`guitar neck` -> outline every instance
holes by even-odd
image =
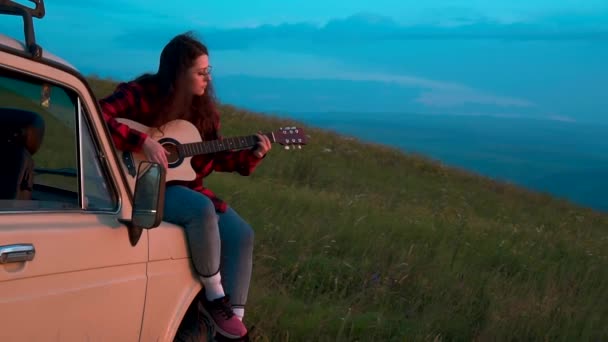
[[[256,145],[259,139],[256,135],[249,135],[247,136],[239,136],[214,140],[181,144],[179,148],[184,157],[190,157],[203,154],[207,154],[231,150],[237,150],[252,147]],[[276,142],[273,133],[261,133],[270,139],[272,143]]]

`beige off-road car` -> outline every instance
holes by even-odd
[[[201,285],[193,271],[183,229],[161,221],[164,189],[164,170],[155,163],[139,164],[135,192],[130,191],[96,99],[85,79],[74,67],[36,44],[32,18],[42,18],[45,12],[43,0],[30,0],[34,4],[31,8],[9,0],[0,0],[0,14],[23,16],[25,41],[0,35],[0,196],[0,341],[171,341],[175,339],[204,340],[209,332],[198,313],[198,297],[201,293]]]

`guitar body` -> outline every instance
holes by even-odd
[[[167,157],[168,161],[168,168],[166,174],[166,182],[175,180],[186,181],[195,180],[196,174],[190,163],[192,158],[182,156],[178,151],[178,146],[187,143],[197,143],[202,141],[201,135],[195,126],[186,120],[174,120],[166,124],[159,130],[128,119],[121,118],[117,118],[118,122],[128,125],[131,128],[147,134],[153,139],[161,144],[170,153]],[[131,152],[116,150],[121,161],[121,166],[127,178],[129,186],[133,193],[134,190],[139,162],[148,160],[143,152]]]

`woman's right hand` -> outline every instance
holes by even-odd
[[[170,153],[159,143],[153,139],[147,136],[143,144],[143,151],[149,161],[158,163],[168,169],[168,162],[167,157]]]

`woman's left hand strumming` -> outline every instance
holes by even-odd
[[[257,146],[253,153],[256,157],[261,158],[272,148],[272,145],[268,137],[259,132],[257,135],[259,142],[258,140]]]

